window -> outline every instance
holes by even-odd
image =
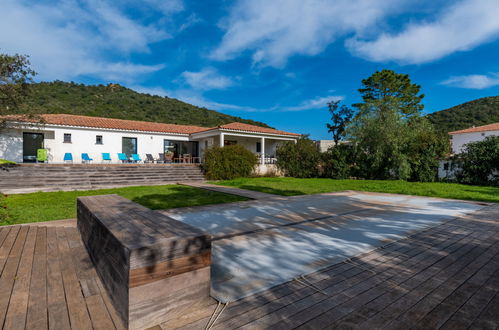
[[[101,135],[97,135],[96,138],[96,144],[101,145],[103,144],[103,137]]]
[[[71,134],[69,133],[64,133],[64,138],[63,142],[66,143],[71,143]]]
[[[237,143],[237,141],[233,140],[224,140],[224,145],[236,145]]]
[[[256,152],[259,153],[261,152],[261,142],[256,142]]]
[[[164,152],[170,151],[173,152],[175,158],[179,157],[185,154],[189,154],[194,157],[198,157],[198,142],[194,141],[195,142],[178,141],[168,140],[164,140]]]
[[[449,163],[444,163],[444,165],[443,169],[446,171],[450,170],[449,169]]]

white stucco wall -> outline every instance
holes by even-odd
[[[22,132],[12,129],[4,129],[0,131],[0,159],[5,159],[18,162],[22,161],[23,151],[23,143]]]
[[[145,153],[150,153],[156,158],[164,151],[163,140],[168,140],[189,141],[188,135],[171,135],[156,133],[115,131],[111,130],[89,128],[59,127],[47,126],[40,129],[5,129],[0,132],[0,158],[19,162],[23,162],[23,132],[35,132],[44,133],[44,146],[49,152],[49,162],[56,163],[63,163],[63,158],[65,153],[69,152],[73,154],[73,161],[77,163],[81,162],[81,153],[88,153],[91,158],[96,162],[100,163],[102,159],[101,153],[106,152],[111,154],[112,162],[119,163],[117,153],[122,153],[122,138],[125,137],[137,138],[137,152],[143,160],[145,157]],[[65,133],[71,134],[71,143],[63,143]],[[103,145],[96,144],[96,135],[103,135]]]
[[[476,132],[471,133],[457,134],[452,135],[452,152],[456,154],[461,153],[464,149],[464,145],[468,143],[473,142],[484,140],[487,136],[499,136],[499,130],[494,131]]]
[[[113,163],[119,163],[117,153],[122,153],[122,137],[137,138],[137,152],[144,161],[146,153],[152,154],[154,158],[158,158],[158,153],[164,153],[164,140],[189,141],[197,141],[199,146],[199,156],[203,157],[205,147],[220,146],[220,133],[214,132],[201,133],[196,136],[129,131],[52,125],[46,125],[38,127],[20,125],[0,130],[0,158],[19,162],[23,162],[23,132],[44,133],[44,148],[48,150],[50,163],[63,163],[64,153],[72,153],[74,163],[81,163],[81,153],[88,153],[95,163],[102,163],[102,153],[110,153]],[[237,134],[224,132],[224,140],[233,140],[256,154],[256,144],[261,141],[262,135],[249,133]],[[277,145],[285,141],[294,139],[286,137],[281,138],[265,136],[264,154],[275,157]],[[71,134],[71,143],[64,143],[64,134]],[[104,144],[96,144],[96,135],[102,135]]]

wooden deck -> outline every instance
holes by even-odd
[[[83,246],[78,232],[75,227],[52,226],[48,227],[32,225],[34,226],[13,226],[0,229],[0,322],[4,329],[114,329],[122,329],[120,322]]]
[[[376,329],[438,328],[447,329],[497,329],[499,323],[499,205],[493,205],[466,217],[450,221],[320,271],[230,304],[216,321],[213,329],[292,329],[353,328]],[[110,329],[122,327],[84,248],[76,227],[33,226],[0,227],[0,323],[6,329],[91,329]],[[216,306],[215,302],[208,306],[168,324],[161,324],[160,328],[204,329]]]

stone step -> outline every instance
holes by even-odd
[[[131,176],[131,177],[139,175],[140,176],[148,176],[171,175],[194,174],[202,175],[202,171],[177,171],[173,172],[142,172],[120,173],[108,172],[110,173],[61,173],[57,175],[53,174],[47,175],[40,174],[36,175],[22,175],[16,174],[12,175],[0,176],[0,180],[4,181],[5,180],[10,181],[22,179],[49,179],[53,178],[55,179],[65,177],[83,178],[96,177],[124,177]]]
[[[149,180],[118,181],[113,180],[90,182],[84,182],[80,184],[72,182],[50,183],[45,183],[26,185],[12,185],[4,186],[0,185],[0,191],[11,189],[28,188],[60,187],[74,187],[79,189],[83,187],[92,186],[103,186],[110,185],[108,186],[118,185],[122,186],[131,185],[135,185],[139,184],[144,185],[156,185],[164,183],[175,183],[179,181],[202,181],[204,178],[182,178],[180,179]]]
[[[0,171],[0,191],[5,190],[28,188],[36,188],[36,189],[64,187],[64,188],[73,187],[77,189],[88,186],[111,186],[142,185],[166,183],[171,183],[181,181],[201,181],[205,179],[200,165],[116,165],[118,166],[106,165],[99,166],[91,165],[22,165],[11,168],[7,171]]]

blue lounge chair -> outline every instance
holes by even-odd
[[[122,163],[128,162],[129,160],[125,153],[118,153],[118,158],[121,162],[122,160]]]
[[[93,161],[93,159],[89,157],[88,153],[82,153],[81,155],[82,159],[82,163],[88,163],[92,161]]]
[[[142,161],[139,155],[137,154],[132,154],[132,158],[133,162],[137,163]]]
[[[110,153],[102,153],[102,162],[109,162],[109,163],[111,162],[111,158]]]
[[[73,160],[72,153],[65,153],[64,156],[63,160],[65,161],[63,162],[71,162],[72,164]]]

